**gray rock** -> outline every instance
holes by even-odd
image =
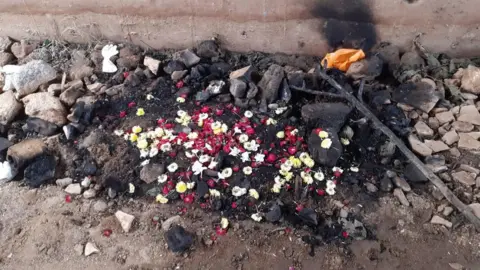
[[[440,125],[454,121],[455,121],[455,119],[453,113],[450,111],[446,111],[444,112],[443,112],[435,114],[436,119],[438,120]]]
[[[10,50],[10,48],[13,43],[13,41],[8,37],[0,37],[0,51],[2,52]]]
[[[24,58],[34,51],[38,44],[36,43],[29,43],[29,42],[25,40],[21,40],[20,42],[16,42],[12,44],[10,49],[11,51],[15,56],[15,57],[19,59]]]
[[[445,216],[448,216],[455,210],[451,207],[445,207],[442,214]]]
[[[396,145],[393,142],[387,141],[385,143],[380,146],[379,151],[379,155],[382,157],[390,157],[394,155],[396,149]]]
[[[402,190],[406,192],[410,192],[411,190],[411,188],[407,181],[404,178],[400,177],[397,176],[392,179],[395,186],[402,189]]]
[[[407,179],[412,182],[426,182],[429,180],[423,174],[416,166],[411,163],[410,163],[405,167],[404,174],[406,178]]]
[[[392,182],[389,177],[385,175],[380,181],[380,190],[381,190],[385,192],[389,192],[393,189],[393,185]]]
[[[251,65],[234,71],[230,73],[229,78],[230,79],[242,79],[246,81],[251,81],[251,75],[256,72],[255,68]]]
[[[412,149],[416,154],[426,157],[426,156],[430,156],[432,153],[432,149],[427,146],[426,144],[422,143],[419,139],[412,135],[411,134],[408,138],[408,140]]]
[[[143,65],[144,64],[154,75],[157,75],[159,67],[161,62],[158,60],[148,56],[145,56]]]
[[[171,60],[173,61],[169,61],[168,63],[163,69],[166,73],[171,75],[174,71],[181,71],[185,69],[185,64],[184,66],[183,62],[176,60]]]
[[[50,84],[48,88],[47,87],[47,92],[54,96],[59,96],[61,94],[62,90],[62,84],[56,83],[54,84]]]
[[[401,204],[405,206],[409,206],[410,204],[406,197],[404,193],[401,188],[396,188],[393,192],[394,196],[397,197]]]
[[[480,94],[480,70],[479,68],[472,65],[469,65],[467,68],[462,70],[461,73],[461,89],[467,92],[469,92],[475,94]]]
[[[258,84],[261,94],[261,99],[263,106],[273,103],[278,99],[278,95],[280,86],[284,77],[284,71],[282,67],[273,63],[264,74],[261,80]]]
[[[450,228],[454,225],[451,222],[437,215],[433,216],[430,222],[430,223],[439,225],[443,225],[447,227],[448,228]]]
[[[402,55],[401,60],[400,58],[400,63],[404,69],[409,70],[416,70],[422,68],[425,64],[425,63],[422,57],[415,51],[408,51]]]
[[[452,123],[452,128],[456,130],[458,132],[470,132],[474,130],[474,125],[470,123],[458,121],[456,121]]]
[[[100,91],[100,90],[104,85],[104,84],[97,82],[89,85],[87,85],[87,89],[93,93],[96,93]]]
[[[9,123],[14,120],[14,119],[22,109],[23,108],[21,103],[17,101],[13,92],[11,91],[7,91],[1,94],[0,95],[0,124],[5,125]]]
[[[150,183],[157,181],[158,177],[158,176],[162,175],[165,171],[165,167],[163,164],[149,163],[149,164],[143,167],[140,172],[140,179],[149,184]]]
[[[59,99],[50,95],[49,93],[44,92],[38,93],[31,94],[21,100],[25,103],[25,114],[32,117],[36,117],[41,119],[55,124],[60,126],[65,124],[67,121],[66,116],[67,112],[65,108]]]
[[[64,188],[73,183],[73,179],[71,178],[62,178],[64,179],[59,179],[55,181],[56,185],[60,186],[60,187]]]
[[[451,174],[453,179],[456,181],[461,183],[468,187],[475,185],[475,174],[464,171],[459,171]]]
[[[459,121],[470,123],[476,125],[480,125],[480,114],[475,105],[467,105],[469,106],[464,106],[460,108],[460,113],[457,119]]]
[[[452,130],[448,132],[443,135],[442,140],[445,144],[449,145],[449,146],[459,141],[459,136],[455,130],[453,128]]]
[[[459,169],[472,173],[476,174],[475,175],[475,177],[480,174],[480,170],[471,166],[470,166],[466,164],[461,164],[459,167]]]
[[[75,183],[77,184],[70,184],[65,188],[65,192],[66,192],[73,195],[80,195],[82,193],[82,189],[79,183]]]
[[[141,58],[141,53],[138,51],[129,47],[125,47],[119,50],[119,57],[116,61],[116,63],[119,68],[124,68],[128,70],[134,69],[135,68],[139,65]]]
[[[119,222],[124,232],[128,233],[130,230],[132,226],[133,222],[135,218],[134,216],[126,213],[122,211],[118,210],[115,214],[115,216]]]
[[[0,67],[2,67],[9,64],[13,62],[15,58],[13,54],[6,52],[0,52]]]
[[[418,121],[415,125],[414,127],[416,131],[419,136],[425,138],[429,138],[433,137],[434,133],[434,132],[427,124],[422,121]]]
[[[10,147],[10,146],[14,144],[12,143],[7,139],[2,137],[0,137],[0,152],[1,152],[6,149]]]
[[[363,79],[364,78],[368,80],[372,80],[381,74],[383,67],[383,60],[378,56],[374,55],[372,56],[358,61],[351,64],[346,73],[346,75],[350,77],[355,80]]]
[[[378,190],[378,189],[374,184],[367,182],[365,185],[366,189],[370,192],[372,193],[376,193]]]
[[[56,71],[47,63],[43,61],[39,60],[35,60],[28,63],[20,67],[19,71],[12,75],[12,83],[17,92],[18,97],[22,97],[28,95],[36,91],[40,85],[47,83],[52,80],[56,78]]]
[[[173,216],[162,222],[161,226],[163,231],[168,231],[172,226],[173,225],[181,225],[181,216],[177,215],[175,216]]]
[[[232,95],[231,97],[230,93],[224,93],[226,94],[221,94],[217,96],[216,96],[215,100],[220,103],[228,103],[232,101]]]
[[[108,197],[112,199],[116,197],[117,195],[117,193],[114,189],[110,188],[109,188],[107,192],[108,193]]]
[[[106,202],[102,200],[100,200],[96,201],[93,205],[93,210],[97,212],[105,212],[108,208],[108,206]]]
[[[458,136],[459,134],[458,148],[469,150],[473,150],[478,151],[480,150],[480,141],[477,140],[479,139],[476,139],[474,134],[470,133],[459,133]]]
[[[309,151],[312,157],[318,164],[326,166],[331,166],[329,167],[335,166],[343,151],[343,147],[339,140],[337,133],[331,129],[325,128],[327,129],[323,129],[329,133],[329,138],[332,142],[331,147],[327,149],[321,147],[322,140],[313,130],[308,139],[308,145]]]
[[[87,242],[86,246],[85,244],[84,254],[86,257],[100,252],[98,248],[95,246],[96,245],[90,242]]]
[[[441,141],[433,140],[425,140],[425,142],[424,144],[428,146],[432,151],[432,153],[436,153],[444,151],[449,150],[449,149],[448,145],[447,145]]]
[[[216,42],[212,40],[207,40],[203,41],[197,46],[196,51],[197,55],[203,58],[209,58],[218,57],[220,54],[219,48]]]
[[[414,83],[409,82],[401,85],[393,93],[392,98],[397,102],[406,104],[410,105],[427,113],[434,108],[436,104],[440,99],[440,95],[431,84],[421,81],[420,82]]]
[[[428,117],[428,126],[433,129],[435,130],[439,128],[440,127],[440,123],[438,119],[434,117],[430,117],[429,119]]]
[[[184,63],[184,65],[188,68],[193,66],[199,63],[201,59],[194,53],[188,49],[178,52],[174,55],[174,59],[177,60],[179,60]]]
[[[470,204],[469,206],[473,211],[475,215],[479,218],[480,218],[480,203],[472,203],[474,204]]]
[[[90,189],[86,190],[83,194],[83,197],[86,199],[91,199],[95,197],[97,192],[95,189]]]
[[[237,79],[231,79],[230,82],[230,93],[236,98],[244,98],[247,90],[247,85],[244,81]]]
[[[257,96],[258,92],[258,88],[253,82],[249,82],[248,87],[250,89],[248,89],[246,97],[248,100],[253,99]]]
[[[82,88],[77,88],[79,87],[75,85],[70,87],[60,94],[60,100],[66,105],[70,107],[74,105],[77,99],[84,95],[85,94],[85,90]]]
[[[175,82],[179,81],[184,78],[187,73],[188,73],[188,70],[184,70],[180,71],[174,71],[171,75],[171,79]]]
[[[118,85],[116,85],[109,88],[105,90],[105,93],[110,96],[114,96],[119,94],[123,92],[124,92],[125,88],[126,87],[122,84]],[[99,94],[102,92],[100,91],[98,94]]]
[[[211,81],[209,85],[206,89],[206,93],[207,92],[211,95],[217,95],[223,92],[223,89],[225,85],[225,82],[220,80],[213,80],[215,81]]]
[[[308,126],[312,128],[320,127],[325,128],[329,128],[336,132],[340,130],[345,123],[348,116],[353,109],[347,105],[343,103],[326,103],[316,103],[304,105],[301,110],[301,115],[304,121],[307,122]]]

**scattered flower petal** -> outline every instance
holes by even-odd
[[[254,213],[256,214],[252,214],[251,217],[254,221],[259,222],[262,220],[262,216],[258,213]]]
[[[327,139],[322,140],[321,145],[321,147],[325,149],[329,149],[330,148],[332,144],[332,140],[329,138],[325,138]]]
[[[195,182],[188,182],[187,185],[187,189],[193,189],[195,186]]]
[[[114,133],[116,136],[122,136],[124,133],[124,131],[122,130],[115,130]]]
[[[248,118],[249,118],[253,117],[253,113],[250,111],[248,110],[244,112],[244,116]]]
[[[322,130],[322,131],[319,132],[318,135],[320,138],[325,139],[329,137],[329,136],[328,132]]]
[[[129,193],[131,194],[135,193],[135,186],[131,183],[129,183]]]
[[[163,174],[159,176],[158,175],[157,179],[159,183],[164,183],[168,180],[168,176],[165,174]]]
[[[136,114],[138,116],[144,116],[145,114],[145,112],[143,108],[138,108]]]
[[[210,196],[215,197],[220,197],[221,195],[221,194],[218,190],[214,189],[210,189],[209,192]]]
[[[139,166],[143,166],[141,167],[148,165],[150,161],[151,160],[147,159],[139,164],[141,165]]]
[[[247,189],[245,188],[241,188],[237,186],[233,187],[232,191],[232,195],[236,197],[239,197],[245,195],[247,193]]]
[[[250,189],[249,192],[249,196],[250,196],[257,200],[259,199],[259,193],[254,189]]]
[[[168,202],[169,200],[161,194],[158,194],[156,197],[156,202],[163,204],[169,203]]]
[[[259,154],[259,153],[255,155],[255,161],[260,163],[264,162],[265,156],[264,154]]]
[[[247,166],[243,168],[243,173],[246,175],[251,175],[252,173],[252,167],[248,166]]]
[[[359,172],[359,168],[357,167],[350,167],[350,171],[355,172]]]
[[[221,223],[221,228],[224,229],[228,228],[229,224],[229,222],[227,218],[223,217],[221,219],[220,225]]]
[[[285,132],[283,131],[279,131],[281,132],[277,132],[276,135],[277,138],[281,139],[285,138]]]
[[[192,170],[196,176],[197,175],[202,174],[202,172],[206,169],[207,169],[201,162],[197,161],[195,161],[192,167]]]
[[[179,103],[185,103],[186,99],[185,101],[185,98],[181,97],[177,97],[176,102]]]
[[[173,173],[174,172],[178,169],[178,164],[176,163],[171,163],[167,168],[169,172]]]
[[[244,162],[250,161],[250,155],[249,157],[250,153],[249,152],[246,152],[242,153],[241,157],[241,161]]]
[[[317,172],[314,174],[314,178],[319,181],[323,181],[325,178],[324,174],[321,172]]]
[[[341,138],[340,140],[342,144],[346,146],[350,144],[350,141],[346,138]]]

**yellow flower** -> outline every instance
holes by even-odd
[[[131,129],[133,130],[131,131],[137,134],[142,132],[142,128],[139,126],[135,126]]]
[[[281,131],[277,133],[276,136],[277,138],[282,139],[285,137],[285,132]]]
[[[145,112],[143,108],[138,108],[136,114],[137,116],[141,116],[145,115]]]
[[[215,197],[220,197],[221,195],[221,194],[218,190],[214,189],[210,189],[209,192],[210,196]]]
[[[347,138],[342,138],[340,139],[342,144],[347,146],[348,144],[349,146],[350,142]]]
[[[138,137],[138,135],[133,133],[131,134],[130,135],[130,141],[133,142],[137,141]]]
[[[284,174],[284,177],[286,181],[290,181],[293,177],[293,173],[292,172],[288,172],[285,176]]]
[[[249,191],[249,195],[257,200],[259,199],[259,193],[254,189],[250,189]]]
[[[176,185],[176,190],[178,193],[182,193],[186,192],[187,188],[187,184],[185,182],[181,181],[179,181]]]
[[[218,129],[214,129],[213,132],[215,135],[221,134],[222,132],[222,128],[216,128]]]
[[[137,147],[140,149],[146,149],[148,147],[148,143],[146,139],[141,139],[143,140],[139,140],[137,143]]]
[[[272,188],[271,191],[274,193],[280,193],[281,189],[281,185],[277,183],[275,183]]]
[[[129,183],[129,193],[133,194],[134,192],[135,194],[135,186],[131,183]]]
[[[225,229],[229,226],[229,222],[227,218],[223,217],[221,219],[220,225],[221,223],[221,228],[224,229]]]
[[[154,132],[155,132],[155,136],[158,137],[163,137],[164,135],[165,134],[163,129],[159,127],[157,127]]]
[[[308,153],[304,152],[303,152],[299,155],[299,159],[303,162],[306,162],[304,161],[310,158],[310,157]]]
[[[291,161],[292,161],[293,167],[296,168],[300,168],[302,164],[301,160],[298,158],[294,158],[296,157],[292,156],[288,159]]]
[[[176,102],[180,103],[184,103],[185,102],[185,98],[181,97],[177,97]]]
[[[160,194],[159,193],[156,197],[156,202],[163,204],[169,203],[167,202],[170,200],[167,200],[169,199]]]
[[[330,148],[332,144],[332,140],[328,138],[323,140],[322,139],[321,146],[321,147],[325,149],[329,149]]]
[[[283,169],[282,168],[279,172],[281,175],[285,177],[289,172]]]
[[[323,131],[320,131],[318,135],[319,135],[320,138],[324,139],[329,137],[329,134],[325,131],[321,130]]]
[[[310,168],[311,168],[315,165],[315,161],[313,159],[309,158],[305,160],[304,161],[305,165]]]

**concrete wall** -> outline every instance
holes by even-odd
[[[390,41],[406,49],[411,45],[411,41],[417,33],[426,33],[422,40],[426,47],[432,50],[459,56],[479,55],[480,49],[478,24],[480,19],[477,15],[477,9],[480,4],[478,0],[279,0],[67,0],[60,1],[50,0],[0,0],[0,35],[8,35],[15,38],[58,39],[76,42],[88,42],[106,39],[122,42],[130,42],[147,47],[160,48],[178,48],[194,46],[198,41],[217,35],[226,48],[237,51],[246,51],[255,50],[269,52],[277,52],[322,55],[332,46],[338,45],[342,42],[360,44],[367,48],[377,41]]]

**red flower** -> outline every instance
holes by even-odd
[[[164,124],[165,123],[165,119],[161,118],[157,120],[157,125],[160,126]]]
[[[227,231],[227,229],[224,229],[219,226],[217,226],[215,230],[217,235],[223,236],[226,235]]]
[[[319,196],[324,196],[325,195],[325,191],[322,189],[317,189],[316,191]]]
[[[289,146],[287,150],[290,155],[296,155],[294,154],[298,151],[297,150],[295,146]]]
[[[127,114],[126,111],[121,111],[119,115],[120,118],[122,118],[126,117]]]
[[[255,130],[251,127],[247,127],[246,132],[245,130],[246,134],[251,135],[255,134]]]
[[[337,170],[335,171],[333,172],[335,173],[333,173],[336,178],[340,177],[342,174],[343,173]]]
[[[128,108],[132,108],[136,106],[136,104],[133,100],[132,102],[128,103]]]
[[[174,126],[174,124],[172,123],[166,123],[165,126],[166,129],[172,129]]]
[[[123,76],[125,80],[129,75],[129,72],[123,72]]]
[[[232,169],[234,172],[238,172],[240,169],[239,165],[234,165],[232,168]]]
[[[112,230],[110,229],[106,229],[104,230],[103,231],[103,236],[108,237],[110,237],[111,233],[112,235]]]
[[[194,196],[193,194],[189,194],[185,196],[184,197],[183,199],[184,203],[188,204],[192,204],[194,201]]]
[[[273,153],[269,153],[266,159],[266,161],[269,163],[275,163],[276,159],[277,161],[277,156]]]
[[[304,209],[304,206],[300,204],[297,204],[296,209],[297,212],[299,212]]]
[[[350,237],[349,236],[348,232],[344,231],[342,233],[342,237],[346,238]]]
[[[210,107],[208,106],[203,106],[200,111],[203,113],[208,113],[210,111]]]
[[[166,184],[164,187],[163,185],[162,192],[165,196],[166,195],[169,194],[170,190],[168,186]]]
[[[223,109],[216,109],[215,113],[218,117],[219,116],[223,115],[224,111]]]
[[[318,135],[321,131],[322,131],[324,130],[320,128],[316,128],[314,131],[314,133]]]
[[[280,141],[280,146],[283,147],[287,145],[285,144],[289,143],[285,140],[281,140],[283,141]]]
[[[240,111],[241,110],[237,107],[233,107],[232,109],[232,113],[238,114]]]
[[[236,202],[232,202],[231,207],[234,209],[236,209],[238,206]]]
[[[72,198],[71,195],[65,195],[65,202],[67,203],[71,203],[72,202]]]
[[[215,187],[216,182],[215,181],[214,179],[211,179],[207,180],[207,185],[211,188]]]
[[[175,151],[171,151],[170,153],[169,151],[169,156],[173,158],[175,158],[177,156],[177,152]]]
[[[193,172],[192,171],[188,171],[184,173],[186,174],[185,175],[187,179],[191,179],[191,178],[193,174]]]
[[[233,105],[234,104],[230,103],[226,105],[226,107],[229,111],[230,110],[233,108]]]
[[[179,89],[183,87],[184,87],[184,83],[181,79],[181,81],[178,81],[176,84],[177,89]]]

